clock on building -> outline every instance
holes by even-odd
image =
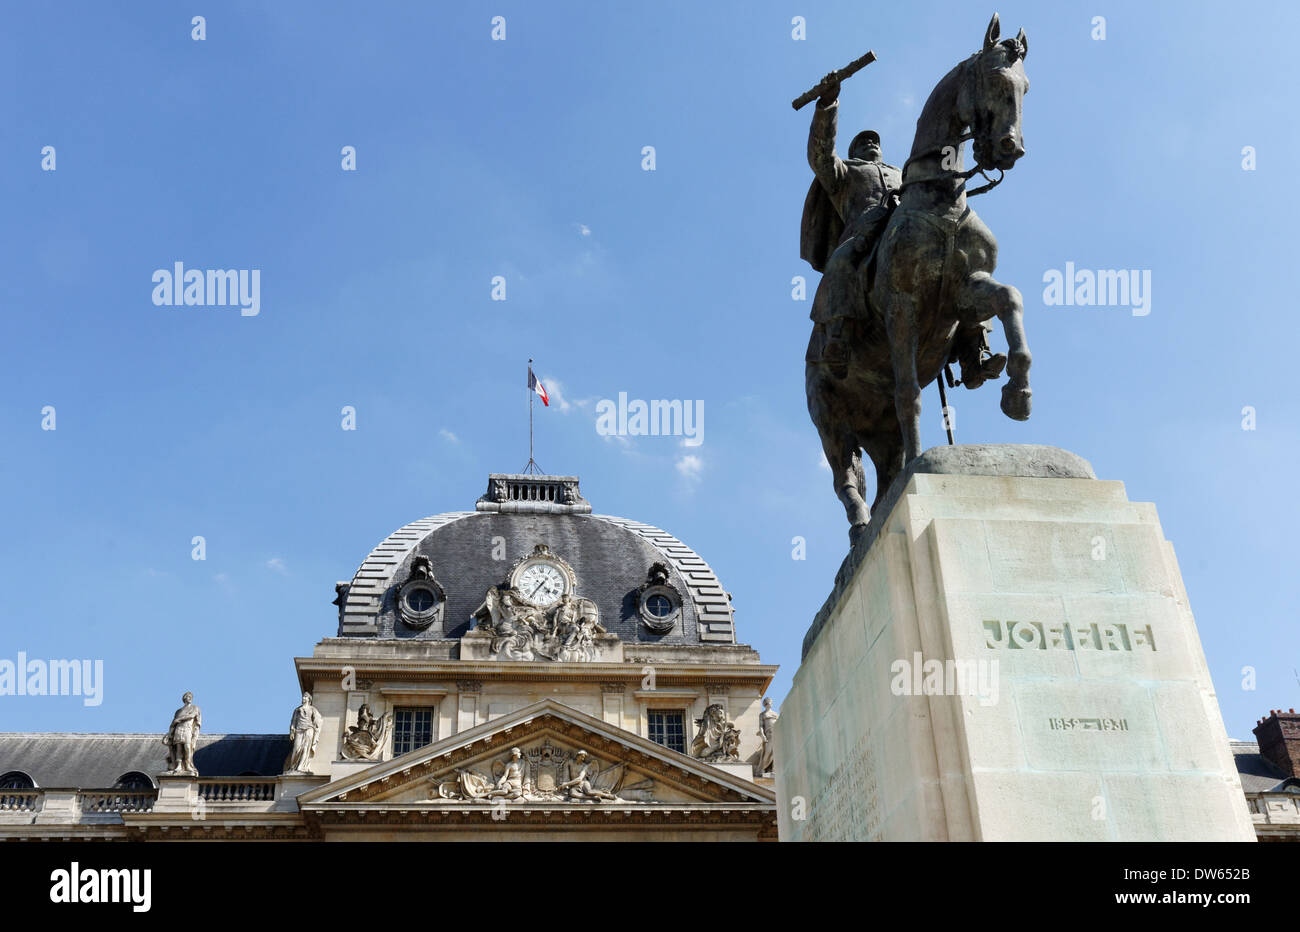
[[[515,568],[510,578],[511,588],[524,600],[537,607],[546,608],[552,606],[566,593],[572,591],[575,581],[572,569],[563,561],[551,553],[545,545],[538,545],[532,554]]]

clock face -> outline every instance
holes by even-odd
[[[548,563],[541,562],[528,565],[519,574],[514,585],[522,597],[537,606],[544,607],[554,604],[566,590],[566,580],[562,571],[557,567]]]

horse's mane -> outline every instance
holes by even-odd
[[[925,138],[924,134],[935,132],[946,135],[949,127],[938,125],[954,109],[954,100],[959,90],[958,84],[964,68],[975,60],[981,53],[977,52],[959,62],[936,83],[925,103],[917,120],[912,149],[909,155],[916,156]],[[958,127],[956,132],[963,132],[966,126]],[[926,140],[924,149],[934,144]]]

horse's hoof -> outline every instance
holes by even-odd
[[[1020,388],[1008,384],[1003,386],[1000,407],[1004,414],[1010,418],[1021,421],[1027,420],[1030,416],[1032,391],[1028,387]]]
[[[851,525],[849,532],[851,546],[856,544],[861,538],[866,531],[868,526],[865,522]]]

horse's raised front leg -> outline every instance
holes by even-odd
[[[885,316],[895,384],[895,405],[902,436],[904,465],[920,455],[921,450],[920,422],[921,406],[921,391],[917,371],[917,349],[918,337],[915,298],[904,292],[896,292],[890,296]]]
[[[1030,417],[1032,392],[1029,385],[1028,375],[1032,359],[1027,343],[1023,322],[1023,299],[1018,289],[1013,286],[997,282],[988,272],[977,272],[972,275],[959,298],[958,305],[964,315],[971,315],[982,321],[996,315],[1002,323],[1004,334],[1008,344],[1007,381],[1002,390],[1001,409],[1010,418],[1024,421]]]

